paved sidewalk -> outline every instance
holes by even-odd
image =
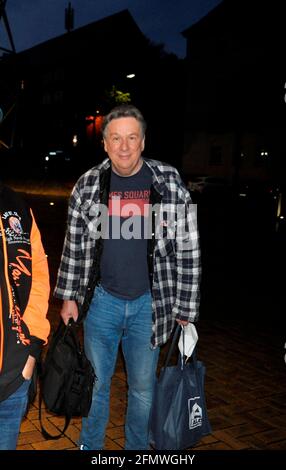
[[[284,344],[277,332],[258,331],[253,327],[227,325],[221,321],[216,323],[204,322],[199,323],[199,358],[205,362],[207,368],[206,385],[206,395],[210,421],[213,429],[212,435],[206,437],[196,446],[196,450],[286,450],[286,365],[284,361]],[[64,436],[58,440],[46,440],[39,431],[38,402],[37,400],[22,425],[18,446],[18,450],[77,450],[76,442],[79,436],[81,423],[80,419],[73,419]],[[112,383],[110,419],[106,435],[105,450],[120,450],[124,448],[124,413],[126,405],[126,378],[121,358],[119,357],[114,378]],[[57,433],[63,423],[63,419],[44,412],[45,425],[50,433]]]

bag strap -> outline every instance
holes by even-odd
[[[166,359],[163,367],[164,367],[165,370],[166,368],[169,364],[174,348],[174,347],[177,342],[178,336],[181,328],[179,324],[177,324],[177,325],[174,332],[171,344],[170,344]]]
[[[59,434],[53,435],[49,434],[45,427],[44,426],[42,419],[42,401],[43,403],[42,396],[41,388],[40,386],[39,401],[39,418],[41,429],[41,431],[43,435],[46,439],[50,439],[54,440],[58,439],[63,436],[65,432],[69,425],[71,418],[66,415],[64,416],[65,420],[64,426],[62,430],[61,430]]]
[[[65,338],[66,334],[70,334],[75,344],[77,352],[80,352],[81,348],[79,339],[77,334],[75,330],[75,322],[71,318],[66,326],[62,320],[61,320],[59,324],[57,329],[54,334],[51,345],[51,353],[55,349],[57,342],[59,336]],[[40,381],[39,400],[39,419],[42,433],[45,438],[55,440],[60,438],[65,432],[68,427],[71,420],[71,416],[66,415],[64,416],[65,420],[64,426],[62,430],[61,430],[59,434],[53,435],[49,434],[44,425],[42,419],[42,405],[43,401],[42,388],[41,382]]]

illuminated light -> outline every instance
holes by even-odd
[[[74,147],[75,146],[78,144],[78,139],[77,135],[74,135],[72,139],[72,143]]]
[[[130,79],[135,77],[135,74],[133,73],[126,75],[126,78]]]
[[[103,116],[102,115],[98,115],[95,120],[95,126],[96,132],[98,135],[101,131],[102,124],[103,120]]]
[[[261,156],[264,157],[268,157],[269,155],[268,151],[262,150],[260,153]]]
[[[49,161],[49,156],[45,156],[45,161]]]
[[[49,204],[50,206],[54,206],[54,202],[50,202]]]
[[[277,210],[276,214],[277,218],[282,218],[280,217],[284,218],[285,217],[281,216],[282,206],[282,193],[279,193],[278,197]]]
[[[98,108],[96,111],[96,115],[90,115],[85,117],[86,123],[86,129],[87,137],[90,139],[96,138],[95,137],[100,134],[102,125],[103,117],[104,116],[100,114],[100,110]]]
[[[282,220],[284,219],[284,216],[282,216],[278,217]]]
[[[51,151],[50,150],[49,155],[56,155],[56,152],[55,151]]]
[[[239,196],[242,197],[247,197],[247,194],[245,193],[240,193]]]

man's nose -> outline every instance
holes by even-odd
[[[128,140],[127,138],[123,138],[121,141],[121,145],[120,146],[121,150],[128,150],[129,146]]]

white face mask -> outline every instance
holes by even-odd
[[[194,324],[189,322],[186,326],[182,326],[182,329],[178,345],[179,347],[180,353],[185,356],[186,356],[186,362],[190,356],[191,356],[198,339],[198,336],[196,328]],[[185,339],[184,342],[185,343],[183,346],[183,328],[184,330]]]

